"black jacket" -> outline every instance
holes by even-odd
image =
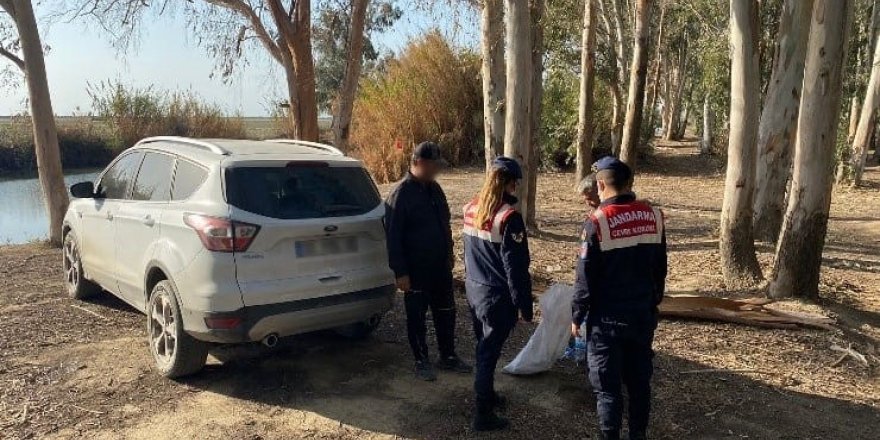
[[[627,316],[642,312],[654,313],[664,294],[667,271],[667,251],[664,222],[662,212],[646,203],[636,200],[634,195],[626,194],[604,201],[585,223],[579,257],[577,263],[575,291],[573,302],[573,323],[580,325],[586,319],[587,314]]]
[[[397,277],[409,276],[413,290],[452,290],[453,245],[450,223],[450,209],[445,195],[439,184],[435,182],[426,183],[418,181],[412,174],[407,173],[386,199],[386,228],[389,259],[389,265]]]
[[[504,203],[488,224],[476,226],[473,219],[477,211],[478,200],[474,200],[464,208],[464,221],[463,236],[466,274],[467,280],[480,285],[497,289],[486,289],[486,293],[492,292],[505,291],[509,294],[513,304],[526,320],[531,320],[533,311],[532,283],[529,271],[530,257],[526,228],[521,214],[512,207],[518,202],[515,197],[505,194]]]

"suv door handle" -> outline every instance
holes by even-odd
[[[320,282],[324,283],[336,281],[340,280],[343,277],[336,275],[334,276],[327,276],[320,278],[319,279]]]
[[[105,217],[107,220],[111,220],[112,221],[114,217],[112,213],[113,212],[107,211]]]
[[[150,227],[154,226],[155,222],[155,220],[149,215],[145,215],[141,220],[142,223],[147,226]]]

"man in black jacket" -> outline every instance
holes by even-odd
[[[436,380],[436,374],[429,358],[426,336],[426,314],[430,307],[432,313],[440,355],[437,368],[468,374],[473,370],[457,356],[455,350],[455,333],[456,308],[453,295],[452,276],[454,257],[450,223],[450,210],[443,190],[435,179],[444,165],[438,144],[424,142],[416,147],[413,153],[410,171],[389,195],[386,201],[386,224],[389,264],[395,275],[398,289],[404,292],[408,337],[416,362],[415,370],[417,377],[427,381]]]
[[[572,335],[579,336],[582,323],[587,322],[587,361],[590,381],[596,397],[602,439],[619,440],[623,410],[622,385],[626,385],[629,399],[629,439],[645,440],[649,422],[653,352],[652,344],[657,322],[657,308],[664,294],[667,271],[667,250],[662,211],[637,199],[631,191],[633,174],[626,164],[612,157],[599,160],[594,166],[601,203],[585,223],[577,266],[575,291],[573,302]]]

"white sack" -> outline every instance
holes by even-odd
[[[539,305],[541,312],[541,320],[531,338],[515,359],[503,368],[504,373],[519,375],[534,374],[549,370],[553,365],[563,354],[570,341],[571,315],[571,307],[574,291],[573,287],[565,284],[554,284],[540,298]]]

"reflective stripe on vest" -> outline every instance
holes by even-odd
[[[601,252],[636,246],[640,244],[661,244],[663,234],[663,214],[659,209],[640,203],[628,205],[609,205],[596,210],[593,215],[598,227]]]
[[[505,222],[514,211],[514,208],[508,204],[503,204],[496,213],[492,220],[491,228],[487,229],[479,227],[474,224],[474,219],[478,210],[478,206],[476,202],[472,202],[464,207],[464,223],[463,232],[465,235],[472,236],[494,243],[501,243],[503,239],[502,228]]]

